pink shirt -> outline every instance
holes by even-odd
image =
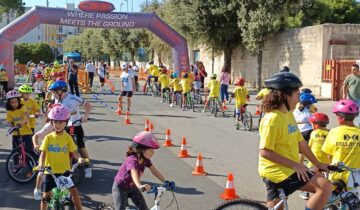
[[[220,79],[221,84],[228,85],[229,85],[230,81],[230,73],[226,72],[221,72]]]

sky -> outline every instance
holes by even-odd
[[[115,8],[114,12],[119,12],[120,10],[120,4],[122,4],[121,8],[122,12],[127,12],[127,1],[128,1],[129,11],[130,12],[132,12],[132,3],[133,5],[133,11],[135,12],[139,12],[140,10],[140,5],[147,0],[105,0],[104,1],[113,3],[113,4]],[[66,2],[67,3],[75,3],[76,8],[77,6],[81,0],[48,0],[49,2],[49,7],[65,7]],[[24,3],[25,1],[25,6],[29,7],[38,6],[46,6],[46,4],[47,0],[23,0]]]

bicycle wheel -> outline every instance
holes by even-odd
[[[31,182],[36,177],[36,173],[34,171],[33,173],[33,169],[37,164],[37,157],[34,153],[27,150],[25,152],[25,162],[24,166],[22,166],[22,162],[24,158],[22,156],[21,149],[19,148],[14,149],[7,158],[5,166],[6,168],[7,175],[15,182],[21,184],[25,184]]]
[[[113,205],[112,205],[108,203],[104,203],[100,204],[100,206],[98,208],[98,210],[114,210],[114,209]]]
[[[190,94],[191,93],[189,93],[186,99],[186,108],[188,109],[192,109],[192,100],[193,102],[192,97]]]
[[[144,96],[145,95],[149,94],[148,93],[148,88],[147,83],[145,83],[143,89]]]
[[[218,109],[218,105],[216,100],[214,100],[214,117],[217,117]]]
[[[243,199],[237,199],[235,200],[227,201],[219,205],[213,210],[224,210],[228,209],[243,210],[267,210],[268,208],[261,204],[257,202],[249,200]]]
[[[252,116],[250,112],[246,111],[243,115],[243,122],[244,126],[247,131],[251,131],[252,129]]]
[[[195,111],[195,98],[194,100],[195,96],[196,95],[192,95],[191,98],[191,107],[193,111],[194,113]]]
[[[73,203],[69,198],[68,200],[64,201],[63,206],[63,208],[61,209],[66,210],[75,210],[75,207]]]

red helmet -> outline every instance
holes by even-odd
[[[240,78],[236,81],[236,85],[241,86],[243,86],[245,83],[245,79],[244,78]]]
[[[51,77],[55,78],[58,77],[58,73],[56,72],[52,72],[51,75]]]
[[[327,115],[323,113],[319,112],[317,112],[313,114],[309,119],[310,122],[313,123],[323,123],[327,124],[329,123],[329,119]]]
[[[61,71],[63,72],[59,72],[57,73],[59,77],[64,77],[65,76],[65,72]]]
[[[56,81],[64,81],[65,83],[65,78],[63,77],[57,77]]]
[[[36,80],[37,79],[43,78],[42,74],[37,74],[36,76]]]

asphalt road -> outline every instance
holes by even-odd
[[[250,132],[242,130],[235,130],[232,112],[227,110],[226,117],[214,117],[209,113],[204,114],[200,112],[202,107],[198,107],[195,113],[189,110],[183,111],[178,107],[171,108],[167,103],[160,103],[160,98],[145,96],[139,93],[134,95],[130,118],[132,123],[131,125],[124,124],[124,115],[119,116],[114,113],[117,97],[108,91],[104,90],[94,99],[92,94],[84,95],[92,104],[93,108],[90,121],[84,125],[86,137],[86,144],[91,156],[93,167],[93,178],[85,181],[79,188],[85,209],[95,209],[103,202],[111,202],[111,188],[114,177],[120,165],[125,158],[125,153],[132,137],[138,132],[143,130],[146,118],[150,119],[154,126],[155,133],[162,144],[165,137],[165,132],[167,128],[171,129],[171,136],[175,147],[167,148],[161,148],[157,150],[152,160],[154,164],[164,175],[167,179],[175,181],[177,186],[175,193],[179,208],[188,210],[203,209],[212,209],[222,201],[218,196],[223,192],[229,171],[234,174],[236,192],[240,197],[264,202],[266,194],[265,187],[257,172],[259,136],[257,130],[257,117],[254,118],[254,130]],[[2,103],[0,110],[0,169],[0,209],[38,209],[39,203],[33,199],[33,193],[34,183],[23,185],[16,184],[6,176],[4,168],[5,160],[11,149],[11,137],[5,137],[6,126],[5,119],[6,113]],[[204,160],[204,166],[209,175],[205,177],[195,177],[190,174],[195,165],[197,153],[202,153]],[[319,110],[328,113],[331,121],[329,128],[336,126],[335,118],[329,111],[333,103],[325,101],[317,104]],[[180,147],[182,137],[186,137],[188,144],[188,151],[192,158],[182,159],[177,158]],[[295,193],[290,197],[289,202],[291,209],[303,209],[305,204]],[[142,180],[149,183],[161,184],[147,170]],[[172,194],[167,192],[161,201],[162,208],[166,207],[172,199]],[[248,109],[254,114],[257,102],[252,98]],[[153,196],[144,194],[150,208],[153,204]],[[176,205],[174,204],[168,209],[176,209]],[[228,106],[231,111],[233,105]]]

